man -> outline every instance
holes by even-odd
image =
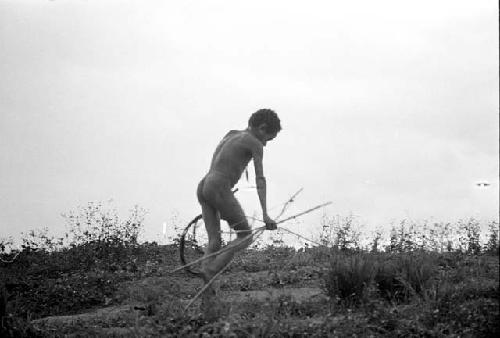
[[[230,130],[219,144],[214,152],[209,171],[198,185],[197,196],[202,208],[202,214],[209,240],[205,256],[221,250],[220,219],[226,220],[231,228],[238,231],[236,239],[229,243],[230,249],[218,255],[204,260],[201,273],[206,284],[214,276],[234,257],[235,253],[247,247],[252,242],[251,230],[245,215],[239,203],[234,196],[231,190],[238,181],[252,158],[254,162],[256,185],[266,229],[274,231],[277,227],[275,221],[270,218],[267,212],[266,195],[266,182],[263,171],[263,148],[267,143],[275,138],[281,129],[280,121],[276,113],[269,109],[260,109],[251,116],[246,130]],[[213,289],[209,288],[206,294],[214,293]]]

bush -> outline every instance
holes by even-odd
[[[333,218],[329,218],[328,216],[324,215],[321,222],[322,224],[322,232],[320,236],[320,243],[326,246],[331,245],[336,248],[343,251],[356,249],[360,249],[360,237],[361,233],[359,229],[361,228],[356,219],[352,214],[346,217],[341,217],[338,215]]]
[[[499,223],[495,221],[492,221],[488,226],[489,229],[488,240],[484,248],[486,253],[494,255],[498,255],[499,253]]]
[[[118,216],[116,209],[102,206],[104,204],[91,202],[85,207],[81,207],[64,215],[72,237],[70,244],[72,246],[76,246],[88,243],[99,243],[103,245],[128,246],[137,244],[138,237],[141,231],[146,211],[138,206],[134,206],[129,216],[125,221],[121,221]]]
[[[114,210],[107,209],[101,204],[89,203],[87,207],[69,213],[66,217],[72,236],[68,235],[64,238],[56,239],[48,234],[48,230],[31,231],[24,237],[21,251],[4,253],[9,241],[1,241],[0,250],[0,258],[4,257],[0,263],[1,273],[1,283],[7,285],[6,291],[8,295],[0,299],[0,309],[2,316],[12,315],[22,317],[29,315],[34,317],[76,312],[82,309],[104,304],[115,292],[119,282],[130,278],[137,269],[136,264],[137,238],[141,230],[145,212],[136,206],[125,221],[121,221]],[[4,302],[5,298],[9,298],[9,302]],[[64,240],[68,241],[64,247]]]
[[[459,250],[466,253],[471,254],[476,254],[480,253],[481,249],[480,238],[480,226],[479,221],[473,218],[465,220],[459,220],[458,224],[459,234],[458,243],[459,241]]]

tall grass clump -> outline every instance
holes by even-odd
[[[373,280],[375,271],[374,261],[369,255],[358,253],[353,254],[341,254],[335,255],[331,258],[329,270],[324,277],[324,284],[325,290],[328,296],[339,301],[351,304],[355,304],[359,303],[365,298],[367,289],[371,284]]]
[[[425,296],[425,291],[431,286],[438,271],[438,267],[437,262],[433,255],[423,252],[417,252],[413,253],[401,253],[393,255],[387,254],[383,254],[379,255],[376,265],[376,271],[374,279],[377,288],[382,296],[391,300],[409,300],[415,296]]]
[[[407,301],[417,297],[424,297],[426,292],[433,284],[438,270],[437,261],[432,255],[425,253],[375,254],[365,253],[335,254],[331,259],[328,271],[324,276],[324,284],[326,292],[333,299],[352,304],[363,302],[371,290],[376,290],[383,298],[393,301]]]

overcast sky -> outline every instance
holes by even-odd
[[[64,229],[62,214],[90,201],[114,200],[114,205],[125,214],[135,203],[149,210],[145,223],[146,237],[153,238],[176,212],[181,220],[189,220],[200,212],[194,193],[198,182],[207,171],[214,147],[229,129],[245,129],[249,115],[260,108],[272,108],[281,116],[283,131],[265,149],[264,162],[270,208],[281,203],[302,186],[305,190],[295,204],[297,212],[330,199],[333,203],[326,211],[330,215],[353,213],[371,227],[386,225],[390,220],[403,218],[449,220],[472,216],[485,220],[498,219],[499,122],[498,5],[496,1],[266,1],[1,1],[0,13],[0,237],[17,236],[20,232],[46,226],[56,234]],[[238,195],[248,215],[258,207],[256,190],[245,189]],[[305,234],[317,230],[320,212],[303,222],[300,230]],[[490,182],[489,188],[478,188],[476,182]],[[249,182],[240,182],[242,188],[254,184],[252,173]]]

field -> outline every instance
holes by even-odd
[[[159,246],[155,243],[138,244],[136,240],[141,218],[136,214],[131,217],[140,222],[109,222],[89,232],[74,231],[71,245],[57,247],[52,239],[43,234],[34,234],[23,243],[22,251],[7,253],[2,245],[0,309],[2,337],[114,336],[139,337],[155,336],[246,337],[354,336],[361,337],[435,336],[492,337],[499,334],[499,263],[497,238],[494,247],[477,246],[476,237],[470,236],[465,246],[438,252],[409,244],[407,235],[383,247],[360,248],[343,245],[338,236],[325,245],[296,249],[280,245],[250,248],[236,257],[234,263],[216,280],[217,298],[208,312],[202,313],[199,299],[185,312],[185,307],[202,286],[202,281],[182,271],[170,272],[179,265],[177,244]],[[202,255],[191,241],[187,251],[188,262]],[[334,234],[347,233],[335,229]]]
[[[3,323],[5,336],[164,336],[168,335],[279,336],[455,336],[493,336],[498,334],[499,305],[498,300],[498,257],[489,255],[413,253],[380,253],[342,252],[326,248],[314,248],[300,251],[284,248],[271,247],[264,250],[250,250],[239,256],[230,269],[221,276],[217,285],[220,302],[214,308],[215,318],[207,319],[201,314],[197,302],[184,314],[183,309],[187,302],[201,287],[201,281],[182,272],[169,273],[177,264],[177,247],[147,244],[126,250],[126,259],[98,263],[89,267],[85,262],[65,264],[74,252],[52,253],[26,253],[19,257],[15,265],[3,266],[10,297],[6,307]]]

